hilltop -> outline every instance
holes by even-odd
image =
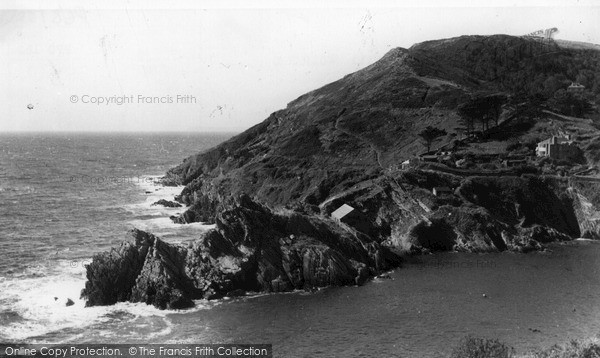
[[[285,291],[336,285],[361,284],[367,278],[399,265],[402,255],[449,250],[475,252],[543,250],[545,243],[582,237],[600,238],[598,182],[575,174],[593,174],[600,158],[598,102],[600,93],[600,51],[586,46],[502,35],[470,36],[424,42],[406,49],[394,48],[374,64],[297,98],[262,122],[210,150],[190,156],[163,177],[164,185],[186,185],[177,201],[188,206],[184,214],[172,220],[182,224],[199,221],[217,224],[215,229],[203,234],[187,247],[168,244],[150,234],[134,231],[135,242],[95,257],[87,272],[89,279],[82,294],[90,305],[111,304],[120,301],[143,301],[165,309],[192,306],[192,299],[242,295],[247,291]],[[534,157],[536,143],[555,135],[571,139],[579,149],[570,160]],[[345,203],[355,210],[336,221],[331,214]],[[433,131],[435,137],[427,144],[421,136],[425,130]],[[568,88],[574,82],[580,83],[575,92]]]

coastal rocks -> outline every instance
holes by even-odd
[[[151,206],[156,206],[161,205],[161,206],[174,208],[178,207],[182,207],[183,206],[179,203],[173,201],[169,201],[164,199],[161,199],[151,204]]]
[[[600,210],[598,209],[600,206],[600,180],[595,181],[579,179],[571,180],[571,185],[567,191],[572,200],[575,212],[579,225],[581,237],[593,239],[600,239]]]
[[[223,203],[225,209],[216,215],[216,228],[205,233],[187,247],[167,243],[152,235],[138,230],[133,231],[135,243],[123,243],[119,249],[96,255],[87,269],[87,282],[82,294],[87,306],[114,304],[121,301],[144,302],[162,309],[186,308],[192,306],[194,299],[210,299],[243,295],[247,291],[283,292],[297,289],[310,289],[329,286],[363,284],[368,277],[398,266],[401,259],[385,247],[359,233],[343,230],[333,222],[294,213],[274,213],[266,207],[255,202],[245,194]]]
[[[495,218],[510,225],[518,225],[522,227],[529,227],[535,224],[552,228],[576,238],[580,234],[577,218],[571,201],[557,183],[541,177],[471,177],[462,184],[459,189],[459,194],[469,202],[487,209]]]
[[[187,211],[183,213],[184,214],[170,216],[170,220],[171,219],[173,223],[179,224],[183,224],[192,223],[196,221],[195,216],[193,211]]]
[[[144,302],[155,306],[162,309],[178,309],[191,307],[194,305],[190,297],[197,298],[200,294],[195,288],[190,280],[185,273],[185,260],[187,253],[183,247],[168,244],[155,237],[152,245],[148,250],[145,261],[131,291],[130,301],[135,302]]]
[[[130,300],[133,288],[144,264],[148,252],[156,239],[154,236],[138,230],[132,232],[134,239],[134,243],[126,242],[122,243],[120,247],[106,252],[95,255],[92,262],[86,268],[86,282],[85,287],[82,291],[81,296],[86,299],[86,306],[111,305],[116,303]]]

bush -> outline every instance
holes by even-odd
[[[487,339],[468,336],[463,338],[457,347],[455,347],[450,358],[510,358],[515,356],[515,352],[513,348],[506,345],[495,339]]]
[[[600,357],[600,344],[593,342],[584,343],[573,340],[569,344],[562,346],[556,345],[548,349],[531,354],[531,358],[595,358]]]
[[[506,148],[506,151],[509,152],[522,148],[522,144],[517,140],[515,139],[510,139]]]
[[[498,169],[496,165],[493,163],[485,163],[481,165],[481,168],[485,170],[494,170]]]

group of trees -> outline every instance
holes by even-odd
[[[482,131],[489,129],[492,122],[496,126],[499,124],[500,116],[502,112],[502,106],[506,101],[506,96],[502,95],[490,95],[486,96],[477,96],[464,103],[458,107],[458,112],[461,118],[462,131],[469,135],[474,131],[477,123],[480,123]]]
[[[582,117],[583,116],[592,110],[590,99],[586,94],[571,93],[563,89],[559,89],[547,102],[548,107],[552,110],[562,114],[578,117]]]
[[[431,75],[446,78],[462,84],[495,84],[499,90],[512,93],[522,93],[528,96],[541,95],[547,100],[551,99],[558,90],[564,89],[574,81],[584,85],[593,102],[600,103],[600,51],[591,49],[570,49],[553,42],[541,42],[529,39],[503,36],[471,37],[458,38],[441,44],[434,42],[422,44],[410,50],[414,65],[420,75]],[[450,64],[443,67],[439,64]]]
[[[499,95],[478,95],[457,108],[460,119],[460,127],[455,131],[469,135],[476,130],[486,131],[494,125],[498,126],[503,105],[509,106],[514,110],[513,114],[519,119],[532,120],[539,117],[544,109],[571,116],[583,117],[594,108],[594,103],[600,107],[600,51],[592,49],[570,47],[550,41],[544,42],[507,36],[489,36],[485,37],[465,36],[441,43],[433,41],[421,44],[411,49],[411,65],[421,75],[428,75],[444,78],[466,86],[485,86],[486,90],[494,90],[510,93],[510,97]],[[429,151],[433,142],[443,135],[427,129],[419,134]],[[585,86],[583,93],[573,93],[566,90],[573,81]]]
[[[458,107],[458,112],[461,118],[460,122],[462,127],[456,128],[457,132],[469,135],[475,131],[477,123],[481,124],[482,131],[489,129],[491,123],[497,126],[499,122],[502,111],[502,107],[508,98],[502,94],[493,94],[495,95],[477,96],[464,103]],[[446,130],[428,126],[418,134],[427,148],[427,152],[429,152],[433,143],[441,137],[447,134]]]

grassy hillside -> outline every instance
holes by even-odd
[[[181,200],[191,205],[200,196],[205,204],[195,208],[199,218],[211,214],[217,201],[228,195],[244,192],[271,206],[294,206],[317,205],[336,193],[346,190],[356,183],[375,178],[409,158],[427,150],[418,134],[429,126],[444,130],[447,134],[434,141],[432,148],[452,148],[462,155],[531,153],[536,142],[562,132],[574,134],[581,142],[588,161],[593,165],[600,157],[600,147],[597,143],[598,120],[594,100],[600,91],[600,73],[596,70],[600,64],[600,51],[573,48],[516,37],[498,35],[494,36],[469,36],[425,42],[406,49],[399,48],[392,50],[376,63],[296,99],[261,123],[211,150],[191,157],[168,173],[166,181],[187,184]],[[481,127],[478,121],[473,123],[474,131],[482,133],[464,141],[464,124],[459,109],[473,98],[491,95],[503,96],[504,101],[496,122]],[[558,113],[552,105],[555,95],[576,80],[586,85],[590,106],[583,118],[575,118]]]

